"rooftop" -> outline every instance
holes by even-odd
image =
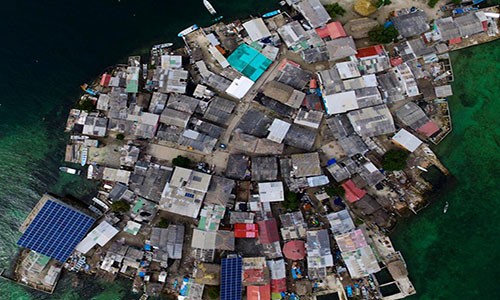
[[[79,211],[74,209],[58,200],[47,195],[44,195],[41,200],[46,201],[17,242],[18,245],[36,252],[45,255],[58,261],[64,263],[78,244],[84,237],[95,221],[93,218]]]
[[[271,64],[272,62],[270,59],[263,55],[257,50],[246,44],[241,44],[227,59],[230,65],[235,69],[253,81],[256,81],[265,71]]]

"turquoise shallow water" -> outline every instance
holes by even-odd
[[[102,70],[111,65],[125,62],[128,55],[145,53],[152,44],[159,42],[174,42],[180,46],[182,42],[176,35],[181,30],[193,24],[208,25],[213,18],[206,10],[201,0],[104,0],[69,1],[55,0],[47,1],[25,0],[21,1],[2,1],[0,12],[0,27],[2,31],[2,46],[0,52],[3,67],[0,75],[0,199],[0,268],[8,268],[17,251],[16,241],[20,237],[17,228],[43,192],[49,191],[57,194],[81,197],[92,191],[92,185],[65,174],[60,174],[57,169],[63,160],[65,137],[63,131],[66,117],[70,107],[76,100],[80,93],[79,85],[99,75]],[[113,285],[82,279],[78,288],[70,288],[71,278],[66,275],[53,296],[37,293],[0,280],[0,299],[130,299],[135,297],[127,293],[130,288],[130,282],[118,282]],[[266,0],[252,1],[210,0],[221,15],[237,18],[264,13],[277,6],[277,1]]]
[[[498,62],[500,55],[500,41],[490,43],[452,53],[452,61],[456,80],[452,85],[454,94],[450,101],[454,130],[435,150],[455,177],[434,197],[433,204],[420,214],[402,222],[393,235],[394,242],[397,249],[401,250],[407,262],[410,274],[418,293],[413,299],[500,299],[500,286],[498,282],[500,275],[500,242],[498,231],[500,224],[500,196],[498,175],[500,171],[500,123],[498,119],[500,108],[500,66]],[[450,202],[447,214],[441,212],[446,201]]]

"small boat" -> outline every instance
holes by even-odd
[[[81,171],[79,170],[67,167],[59,167],[59,169],[62,173],[63,172],[74,175],[80,175]]]
[[[449,203],[447,202],[446,201],[444,208],[443,209],[443,213],[446,213],[449,207]]]
[[[142,66],[143,78],[145,80],[147,79],[148,71],[148,66],[147,64],[143,64]]]
[[[182,37],[198,29],[199,28],[198,25],[195,24],[185,29],[178,33],[178,37]]]
[[[173,43],[161,43],[163,44],[158,44],[153,46],[152,49],[152,50],[156,50],[168,48],[173,46]]]
[[[80,164],[81,162],[81,166],[85,166],[87,162],[88,154],[88,148],[86,147],[84,147],[81,152],[81,159]]]
[[[266,13],[263,15],[262,16],[263,18],[267,18],[272,17],[279,14],[280,13],[282,12],[280,10],[276,10],[274,11],[273,11]]]
[[[216,13],[216,11],[212,5],[208,0],[203,0],[203,3],[209,12],[213,15],[217,14]]]

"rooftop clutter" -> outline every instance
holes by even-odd
[[[131,57],[126,65],[109,70],[91,87],[85,86],[80,109],[72,110],[66,127],[71,134],[65,160],[88,167],[87,177],[103,184],[87,209],[104,219],[94,228],[87,223],[67,238],[55,236],[56,254],[30,237],[29,230],[41,225],[34,215],[44,216],[42,203],[34,211],[30,221],[23,225],[24,232],[19,244],[34,251],[24,262],[34,267],[29,275],[42,268],[51,283],[58,273],[57,265],[49,267],[43,255],[63,262],[69,257],[68,268],[73,271],[87,268],[85,259],[93,257],[88,267],[111,275],[122,274],[134,278],[134,287],[143,287],[151,295],[163,290],[188,299],[204,299],[214,285],[220,285],[220,299],[241,299],[245,288],[249,299],[280,299],[284,296],[332,293],[346,296],[353,280],[375,299],[381,295],[380,288],[367,282],[382,269],[388,269],[403,296],[414,293],[400,256],[378,228],[390,227],[394,221],[393,214],[412,210],[419,205],[427,184],[418,177],[430,164],[441,165],[426,143],[439,141],[451,129],[446,100],[453,92],[448,82],[453,74],[446,54],[447,48],[467,41],[467,36],[486,34],[492,19],[481,11],[437,20],[431,30],[424,12],[417,9],[397,11],[391,21],[405,39],[391,47],[380,45],[358,48],[355,39],[366,38],[370,20],[333,21],[318,0],[287,0],[295,10],[291,18],[277,11],[244,22],[218,23],[206,28],[193,26],[181,32],[187,48],[173,51],[168,44],[154,45],[151,60],[141,64],[141,57]],[[387,150],[400,151],[408,158],[399,171],[386,168]]]

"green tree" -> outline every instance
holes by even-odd
[[[287,209],[293,210],[297,210],[299,207],[299,202],[297,193],[289,191],[288,190],[285,194],[285,200],[283,204],[283,206]]]
[[[343,197],[345,195],[345,191],[343,187],[339,185],[330,185],[325,188],[325,192],[326,192],[328,196],[332,197],[337,196]]]
[[[338,3],[331,3],[333,4],[328,4],[324,5],[325,8],[328,13],[332,19],[334,19],[339,16],[343,16],[345,14],[346,10]]]
[[[369,32],[369,39],[374,42],[379,43],[387,44],[392,42],[396,39],[399,34],[396,28],[392,25],[386,27],[383,25],[379,25],[375,27],[370,31]]]
[[[125,136],[124,134],[120,133],[119,132],[116,136],[116,139],[119,140],[124,140]]]
[[[393,3],[389,0],[377,0],[376,4],[375,4],[377,8],[380,8],[384,6],[387,6]]]
[[[427,3],[429,7],[434,8],[435,6],[439,1],[440,0],[429,0],[428,3]]]
[[[127,202],[123,200],[119,200],[112,203],[111,208],[113,212],[124,213],[130,210],[130,204]]]
[[[77,103],[76,108],[81,110],[88,111],[88,112],[94,110],[95,107],[91,99],[85,99]]]
[[[158,227],[163,228],[167,228],[169,224],[168,220],[164,218],[161,218],[158,224]]]
[[[398,149],[391,149],[384,154],[383,159],[383,168],[387,171],[391,171],[402,170],[406,167],[407,161],[409,154],[407,151]]]
[[[174,166],[183,167],[183,168],[187,168],[191,166],[191,160],[187,157],[179,155],[175,158],[174,158],[172,162]]]
[[[218,299],[219,297],[220,292],[218,288],[214,286],[209,286],[204,290],[206,290],[208,298],[212,300]]]

